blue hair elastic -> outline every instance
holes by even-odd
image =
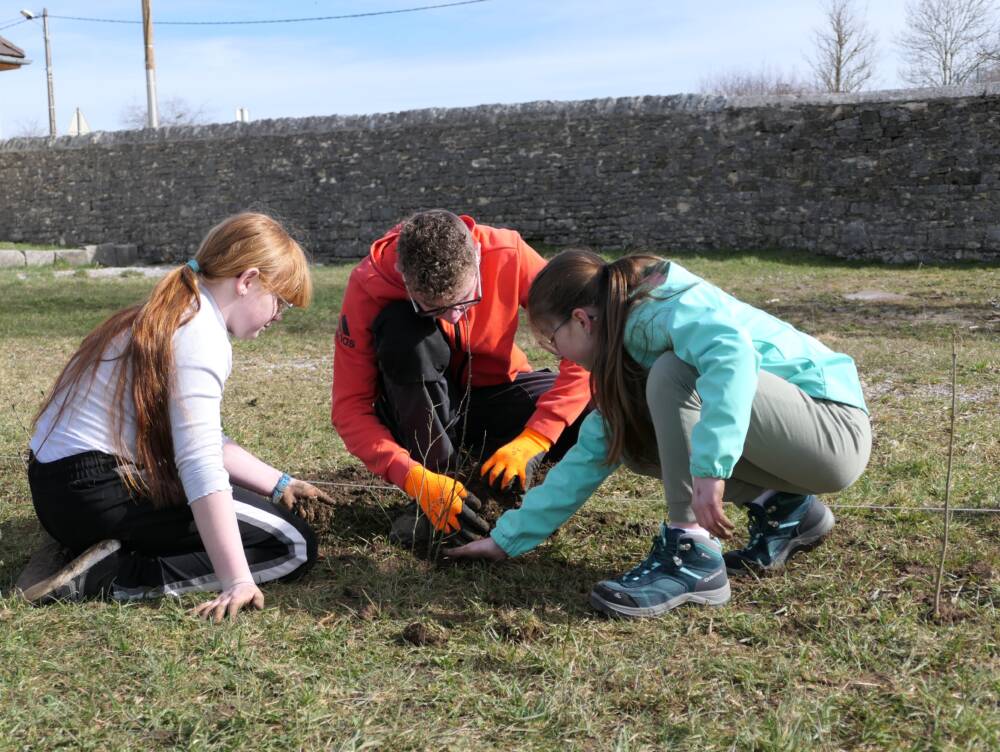
[[[200,272],[200,266],[196,259],[192,258],[186,262],[186,265],[196,274]]]

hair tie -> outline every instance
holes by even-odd
[[[186,262],[186,265],[196,274],[200,272],[200,266],[196,259],[192,258]]]

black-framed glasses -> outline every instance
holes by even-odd
[[[480,267],[480,247],[477,243],[476,248],[476,291],[474,297],[464,301],[430,309],[424,309],[415,301],[407,286],[407,292],[414,311],[417,316],[429,318],[436,318],[441,317],[452,311],[463,313],[482,301],[482,289]]]

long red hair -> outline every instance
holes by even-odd
[[[123,477],[133,491],[159,507],[186,503],[175,463],[169,407],[175,374],[173,335],[200,311],[199,276],[186,264],[166,274],[143,303],[118,311],[96,328],[83,341],[60,374],[35,417],[34,424],[58,397],[62,401],[52,426],[59,422],[65,409],[82,386],[92,384],[97,367],[119,336],[127,337],[116,359],[114,406],[109,418]],[[249,268],[259,269],[261,283],[297,307],[307,307],[312,298],[312,286],[306,254],[277,221],[264,214],[243,213],[227,218],[208,232],[195,255],[201,277],[211,280],[238,276]],[[136,426],[135,455],[131,454],[123,439],[125,399],[133,401]]]

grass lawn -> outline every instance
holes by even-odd
[[[30,243],[16,242],[0,240],[0,249],[29,250],[63,250],[65,246],[37,243]]]
[[[437,568],[389,545],[386,533],[403,496],[346,484],[373,481],[346,452],[328,423],[332,336],[349,265],[318,267],[316,304],[308,311],[294,311],[258,341],[234,344],[235,362],[224,405],[226,432],[264,458],[298,476],[327,481],[340,503],[320,528],[320,562],[296,585],[266,585],[267,610],[218,626],[198,622],[184,613],[199,597],[125,606],[100,603],[32,608],[6,595],[38,535],[21,460],[33,413],[60,368],[86,332],[114,310],[141,298],[154,282],[132,276],[113,279],[59,278],[40,268],[0,272],[0,649],[0,749],[513,749],[718,750],[1000,749],[1000,515],[960,514],[954,518],[944,586],[945,619],[932,618],[934,579],[941,546],[942,515],[915,510],[943,504],[949,429],[951,334],[958,334],[958,407],[952,501],[960,507],[1000,507],[1000,268],[981,266],[903,268],[853,265],[788,254],[681,256],[680,262],[736,295],[794,323],[857,360],[874,418],[875,444],[869,471],[852,489],[829,499],[840,522],[826,545],[795,561],[781,577],[733,582],[733,600],[723,608],[684,607],[659,620],[616,623],[590,611],[586,597],[593,582],[627,569],[644,555],[663,511],[656,484],[621,470],[553,539],[530,554],[495,567]],[[906,295],[892,304],[847,300],[844,295],[870,289]],[[420,645],[405,640],[415,623],[423,627]],[[524,341],[535,364],[552,360]],[[858,505],[900,506],[902,511],[856,509]]]

